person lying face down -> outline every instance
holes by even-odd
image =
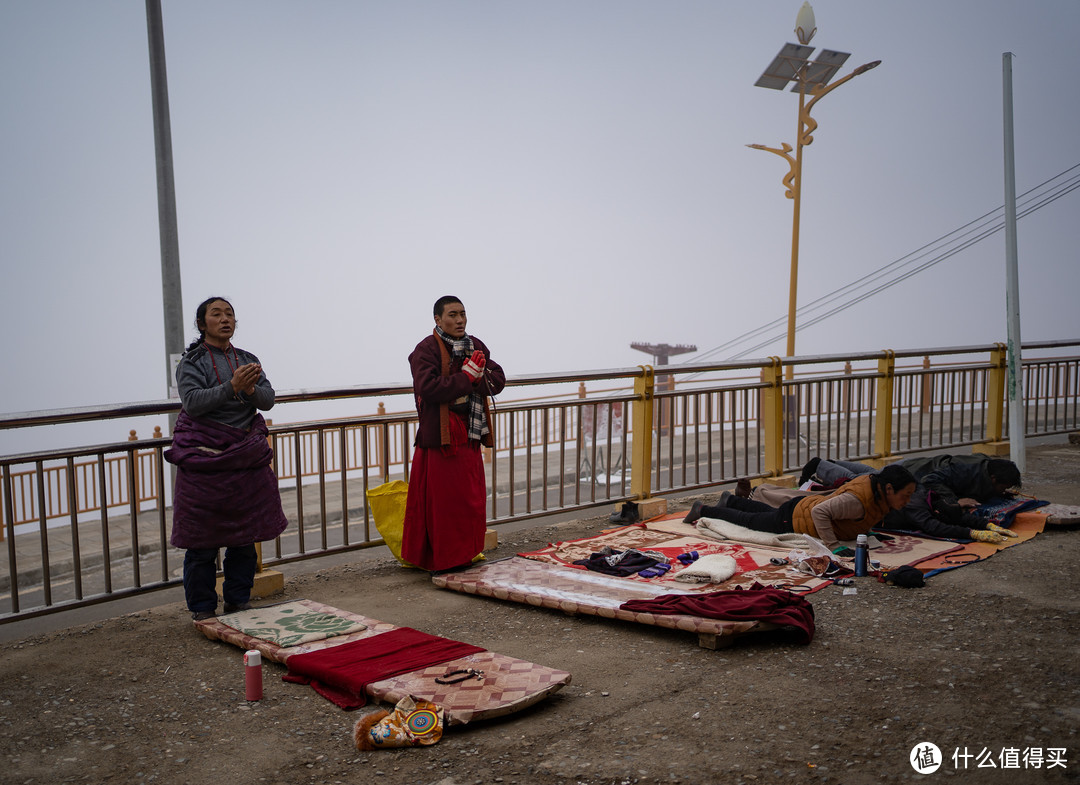
[[[886,528],[921,532],[930,536],[954,539],[970,539],[990,543],[1001,543],[1015,534],[972,513],[973,509],[994,499],[1009,499],[1013,497],[1010,489],[1021,487],[1021,474],[1016,464],[1008,460],[979,455],[937,455],[905,459],[896,463],[912,472],[919,484],[915,494],[903,510],[887,515],[881,525]],[[866,464],[813,458],[803,468],[800,485],[812,480],[828,487],[875,470]],[[779,504],[766,496],[755,494],[755,498],[766,503]]]
[[[916,488],[915,479],[908,470],[893,464],[878,472],[855,477],[836,489],[820,493],[793,490],[787,499],[777,507],[760,501],[725,493],[718,505],[710,506],[696,501],[684,521],[690,524],[703,517],[717,518],[760,531],[776,534],[799,533],[817,537],[834,553],[841,556],[853,556],[853,551],[840,542],[851,540],[877,526],[888,513],[905,508]],[[757,493],[770,487],[762,485],[757,489]]]

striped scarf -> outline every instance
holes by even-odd
[[[484,411],[483,396],[474,388],[467,397],[467,430],[468,438],[479,441],[489,430]],[[437,324],[435,330],[440,339],[445,343],[451,355],[452,363],[460,365],[470,358],[474,350],[472,339],[466,334],[460,339],[455,339],[444,332]]]

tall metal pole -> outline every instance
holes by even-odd
[[[146,0],[146,10],[151,78],[153,121],[155,146],[161,263],[162,297],[164,318],[166,390],[172,390],[174,383],[173,368],[184,347],[182,304],[175,192],[165,54],[161,5],[160,0]],[[171,417],[170,430],[174,422]]]
[[[789,284],[789,301],[787,331],[786,356],[791,357],[795,356],[795,345],[798,275],[798,265],[800,230],[802,169],[805,99],[806,86],[804,81],[800,81],[798,122],[795,153],[793,185],[793,212],[792,245]],[[786,376],[790,381],[793,377],[793,366],[789,365],[786,370]]]
[[[1025,442],[1026,420],[1024,409],[1021,370],[1021,345],[1019,285],[1016,221],[1016,200],[1013,122],[1012,53],[1006,52],[1003,56],[1003,110],[1006,261],[1007,353],[1007,388],[1009,419],[1010,458],[1023,473],[1025,469]]]

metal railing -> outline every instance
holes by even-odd
[[[986,346],[761,360],[722,364],[664,366],[662,376],[649,366],[579,374],[512,377],[507,387],[535,395],[495,405],[496,445],[485,455],[491,525],[707,487],[745,477],[780,477],[815,456],[860,460],[986,443],[999,444],[1008,438],[1004,346]],[[168,437],[0,457],[0,507],[8,559],[0,564],[0,622],[179,584],[182,552],[169,546],[171,489],[163,459]],[[290,527],[262,552],[265,566],[383,544],[365,498],[369,489],[393,479],[408,479],[416,420],[409,387],[366,387],[279,394],[275,415],[294,404],[346,398],[376,414],[270,426],[275,468]],[[1023,371],[1028,436],[1080,430],[1080,356],[1056,356],[1080,340],[1025,345]],[[176,413],[177,401],[0,416],[0,429]],[[540,396],[539,391],[574,385],[576,390]],[[386,413],[386,398],[409,410]]]

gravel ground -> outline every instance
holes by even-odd
[[[981,783],[1080,782],[1080,668],[1077,663],[1080,598],[1074,572],[1080,562],[1080,531],[1057,528],[981,563],[934,576],[923,589],[900,589],[863,578],[854,597],[833,586],[812,595],[818,633],[810,646],[779,644],[747,636],[728,649],[707,651],[689,634],[532,608],[438,590],[420,573],[400,569],[390,558],[368,559],[294,577],[286,573],[286,599],[309,598],[572,672],[573,683],[539,705],[509,717],[451,729],[433,747],[359,754],[349,736],[358,713],[345,713],[303,686],[281,682],[281,666],[265,665],[265,699],[245,702],[242,651],[204,638],[192,628],[179,602],[0,644],[0,783],[377,783],[409,785],[703,783],[890,783],[940,780]],[[1029,449],[1024,488],[1040,498],[1080,505],[1080,446],[1061,442]],[[504,534],[496,557],[594,533],[608,522],[600,517]],[[928,741],[940,748],[944,762],[935,774],[919,775],[908,762],[913,747]]]

